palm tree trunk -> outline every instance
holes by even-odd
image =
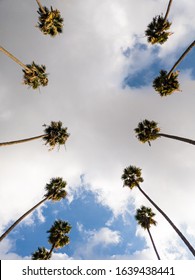
[[[188,143],[194,145],[195,145],[195,140],[193,140],[186,138],[181,137],[167,134],[161,133],[156,134],[161,137],[162,136],[163,137],[170,138],[176,140],[177,140]]]
[[[150,231],[148,227],[147,229],[148,233],[150,237],[153,247],[157,256],[158,260],[160,260],[160,257],[157,250],[153,239]]]
[[[24,69],[31,72],[31,70],[23,63],[14,56],[9,52],[1,46],[0,47],[0,51],[1,51],[10,58],[18,64]]]
[[[173,0],[170,0],[168,5],[164,19],[164,21],[166,21],[169,13],[170,12],[170,8]]]
[[[195,251],[191,244],[189,242],[176,226],[174,224],[170,219],[157,205],[142,189],[138,184],[137,186],[138,188],[141,192],[151,203],[164,217],[167,221],[177,233],[182,240],[191,252],[195,258]]]
[[[171,74],[174,70],[179,64],[187,54],[195,45],[195,39],[184,52],[181,56],[173,66],[167,75],[168,79],[169,78]]]
[[[25,139],[18,140],[7,142],[0,143],[0,146],[6,146],[16,144],[20,144],[21,143],[30,141],[35,140],[40,138],[44,138],[42,137],[46,136],[46,134],[42,134],[44,135],[41,135]]]
[[[39,7],[44,14],[46,13],[43,7],[40,2],[41,1],[36,0],[37,3]]]
[[[51,248],[48,255],[48,259],[50,259],[53,251],[55,247],[56,244],[54,243]]]
[[[43,203],[49,198],[47,197],[46,197],[38,203],[24,214],[9,227],[0,237],[0,242],[16,227],[23,219],[33,211],[39,206]]]

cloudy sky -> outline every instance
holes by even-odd
[[[161,99],[151,86],[160,69],[169,69],[190,43],[194,40],[195,28],[195,0],[179,0],[173,2],[169,18],[172,22],[171,31],[175,32],[163,46],[149,46],[143,32],[154,16],[165,12],[169,0],[71,0],[41,1],[44,5],[59,9],[64,19],[64,33],[54,38],[46,37],[35,27],[37,20],[37,4],[35,0],[0,0],[0,31],[1,45],[26,64],[34,61],[38,64],[44,64],[49,75],[49,82],[48,86],[35,91],[22,84],[22,68],[0,52],[0,142],[10,141],[43,134],[43,124],[48,124],[52,121],[61,121],[70,134],[66,146],[49,152],[47,148],[41,140],[0,148],[0,229],[1,233],[22,214],[43,198],[45,185],[54,177],[62,177],[67,183],[68,196],[63,202],[55,203],[47,202],[39,208],[15,229],[0,245],[0,259],[29,259],[38,246],[50,247],[47,241],[47,231],[56,219],[62,219],[69,222],[72,226],[69,245],[53,253],[53,259],[157,259],[146,231],[137,226],[134,217],[136,209],[143,205],[150,207],[156,214],[155,218],[158,224],[151,231],[161,259],[193,259],[192,255],[170,226],[141,194],[138,189],[131,190],[123,187],[121,176],[126,166],[135,165],[141,168],[144,181],[141,186],[145,191],[167,214],[195,248],[195,206],[194,201],[195,193],[194,174],[195,166],[195,147],[188,144],[163,138],[153,141],[151,147],[146,144],[140,144],[134,135],[134,129],[141,120],[148,119],[158,122],[162,132],[195,139],[195,113],[194,109],[195,95],[195,72],[194,68],[195,50],[191,51],[178,68],[180,72],[179,76],[182,91]]]

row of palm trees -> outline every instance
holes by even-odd
[[[160,74],[153,81],[153,87],[157,93],[159,93],[161,97],[170,95],[175,92],[177,91],[181,91],[180,89],[180,85],[178,79],[179,71],[172,72],[175,70],[175,69],[195,45],[195,41],[193,41],[184,52],[169,71],[164,70],[160,70]],[[164,44],[173,33],[169,31],[170,28],[172,23],[168,20],[168,17],[173,0],[169,0],[168,6],[166,11],[165,16],[161,15],[155,16],[152,21],[147,27],[145,34],[147,37],[148,42],[152,44]]]
[[[49,231],[46,232],[50,233],[50,234],[48,238],[48,242],[52,245],[50,251],[46,250],[46,248],[42,247],[38,247],[37,251],[35,251],[32,255],[32,259],[35,260],[47,260],[51,258],[53,250],[56,249],[61,248],[68,244],[69,244],[70,241],[68,236],[66,235],[70,232],[71,228],[71,227],[68,222],[67,222],[60,220],[56,220],[53,225]],[[13,223],[0,237],[0,242],[5,238],[6,238],[11,231],[22,221],[39,206],[49,200],[53,202],[57,202],[61,200],[66,198],[67,194],[66,189],[65,190],[67,183],[60,177],[55,177],[57,178],[52,178],[49,183],[46,184],[45,189],[46,192],[43,199],[30,209],[26,212]]]
[[[0,51],[2,52],[22,67],[23,75],[23,84],[27,85],[31,88],[33,89],[37,89],[41,86],[44,86],[43,87],[48,85],[48,73],[46,73],[46,66],[37,64],[34,61],[30,64],[25,64],[22,62],[7,50],[4,47],[0,46]],[[51,35],[49,36],[54,37],[58,34],[63,32],[63,18],[62,18],[59,10],[58,9],[54,9],[53,10],[52,5],[50,9],[42,5],[40,1],[36,0],[37,3],[39,7],[38,11],[37,11],[39,15],[38,21],[38,25],[36,25],[41,31],[44,35]]]
[[[188,248],[195,258],[195,250],[188,240],[172,221],[164,211],[152,200],[140,186],[140,185],[144,180],[141,173],[141,168],[131,165],[124,169],[122,176],[123,184],[123,185],[128,187],[132,190],[136,186],[139,190],[145,197],[159,212],[166,220],[168,222]],[[140,211],[142,211],[142,215],[147,217],[148,215],[147,208],[141,208],[141,210],[137,213],[139,218]],[[145,228],[146,227],[147,231],[149,228],[149,224],[146,226],[142,226]],[[151,223],[155,224],[156,223],[152,220],[151,219]],[[142,221],[139,222],[144,224],[143,218]],[[147,221],[149,223],[149,217]],[[153,244],[153,240],[151,238],[152,242]],[[151,214],[151,218],[153,217]],[[148,232],[150,236],[151,236],[149,232]],[[158,257],[159,259],[159,254]]]
[[[51,258],[53,250],[67,245],[70,241],[67,235],[70,231],[71,227],[67,222],[60,220],[56,220],[51,228],[48,232],[49,234],[48,241],[51,245],[50,252],[43,247],[39,247],[32,255],[32,259],[46,260]],[[4,146],[22,143],[42,138],[45,144],[49,146],[49,150],[53,150],[56,146],[65,145],[69,135],[67,131],[67,127],[64,127],[61,121],[56,122],[52,121],[50,125],[44,124],[44,134],[24,139],[0,143],[0,146]],[[46,73],[46,66],[37,64],[34,61],[30,64],[25,64],[17,58],[2,46],[0,46],[0,51],[22,67],[23,75],[23,83],[33,89],[37,89],[41,86],[46,87],[48,84],[48,73]],[[55,202],[59,201],[67,196],[67,193],[65,188],[67,184],[61,177],[51,178],[49,183],[45,187],[46,192],[43,199],[26,212],[20,217],[10,226],[5,231],[0,237],[0,242],[22,221],[39,206],[49,200]],[[36,0],[39,7],[38,12],[37,10],[39,16],[37,26],[44,35],[49,35],[54,38],[58,34],[62,33],[63,29],[63,18],[62,18],[59,10],[55,9],[51,6],[50,9],[42,5],[40,1]]]

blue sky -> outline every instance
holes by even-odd
[[[52,225],[55,220],[59,218],[68,222],[72,227],[71,233],[69,235],[71,243],[64,248],[60,249],[56,252],[65,253],[70,257],[81,259],[86,259],[85,250],[89,244],[89,236],[92,236],[102,228],[112,231],[117,232],[120,237],[117,243],[109,244],[100,241],[99,243],[95,244],[91,253],[91,258],[99,259],[108,258],[113,255],[119,254],[132,253],[143,248],[146,244],[142,238],[136,236],[135,227],[136,223],[134,219],[133,215],[126,215],[125,220],[120,216],[112,222],[111,221],[113,217],[112,212],[106,207],[102,207],[97,201],[92,192],[88,191],[84,189],[79,190],[79,193],[70,204],[67,200],[57,203],[48,202],[43,209],[42,214],[45,218],[45,222],[42,222],[38,219],[36,214],[33,215],[33,223],[30,227],[24,223],[17,227],[8,237],[11,238],[16,239],[15,246],[13,251],[23,257],[28,256],[30,252],[34,252],[36,248],[43,246],[49,249],[50,247],[47,241],[47,231]],[[77,252],[80,247],[85,249],[81,252]]]
[[[45,185],[54,177],[62,177],[67,183],[67,199],[59,203],[48,202],[40,207],[0,243],[0,259],[28,259],[38,246],[50,247],[47,241],[47,231],[56,219],[63,219],[71,223],[70,244],[66,247],[55,252],[51,258],[56,259],[156,259],[149,237],[136,223],[134,217],[136,209],[142,205],[151,207],[150,203],[136,190],[124,189],[121,177],[124,169],[131,164],[141,168],[144,180],[142,187],[166,213],[195,247],[195,238],[194,201],[195,191],[194,186],[195,150],[193,146],[173,140],[161,138],[152,143],[152,147],[138,143],[133,130],[140,121],[146,118],[158,122],[162,132],[195,139],[194,126],[195,50],[191,51],[178,68],[180,70],[179,79],[182,91],[163,99],[152,89],[152,82],[161,69],[169,70],[173,64],[194,39],[195,29],[194,0],[189,0],[187,4],[185,0],[173,1],[170,16],[173,34],[163,46],[150,46],[144,36],[144,31],[154,15],[164,13],[168,1],[158,0],[147,0],[147,7],[144,0],[70,0],[42,1],[43,5],[52,5],[60,10],[64,19],[64,32],[55,38],[43,36],[35,26],[37,22],[37,2],[20,0],[16,3],[10,0],[0,0],[0,34],[2,46],[26,64],[34,61],[39,64],[45,64],[49,77],[49,85],[36,92],[22,84],[22,72],[19,66],[0,52],[0,142],[31,137],[43,133],[43,124],[48,124],[52,121],[61,121],[68,129],[70,136],[64,149],[49,151],[41,140],[0,148],[0,228],[1,234],[14,221],[43,198]],[[162,259],[193,259],[192,255],[159,213],[152,207],[158,224],[151,231]]]

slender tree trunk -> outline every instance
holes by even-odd
[[[18,64],[24,69],[31,72],[31,70],[23,63],[14,56],[9,52],[1,46],[0,47],[0,51],[1,51],[10,58]]]
[[[195,39],[184,52],[181,56],[173,66],[169,72],[167,76],[169,77],[167,78],[169,78],[171,74],[174,70],[179,64],[188,53],[195,45]]]
[[[47,197],[46,197],[38,203],[24,214],[9,227],[0,237],[0,242],[16,227],[22,220],[39,206],[43,203],[49,198]]]
[[[168,5],[164,19],[164,21],[166,21],[168,17],[169,11],[170,13],[170,8],[173,0],[170,0]]]
[[[25,139],[18,140],[7,142],[0,143],[0,146],[6,146],[16,144],[20,144],[21,143],[30,141],[35,140],[40,138],[44,138],[42,137],[46,136],[46,134],[42,134],[44,135],[41,135]]]
[[[158,133],[158,136],[162,137],[160,136],[164,137],[180,141],[185,142],[190,144],[195,145],[195,140],[193,140],[186,138],[181,137],[167,134],[162,133]]]
[[[36,0],[37,3],[39,7],[44,14],[46,13],[42,5],[39,0]]]
[[[191,252],[195,258],[195,251],[191,244],[189,242],[176,226],[174,224],[170,219],[157,205],[142,189],[138,184],[137,186],[138,188],[141,192],[151,203],[164,217],[172,227],[177,233]]]
[[[148,227],[147,229],[148,233],[150,237],[153,247],[157,256],[158,260],[160,260],[160,257],[157,250],[153,239],[150,231]]]
[[[55,247],[56,244],[54,243],[51,248],[48,255],[48,259],[50,259],[53,251]]]

